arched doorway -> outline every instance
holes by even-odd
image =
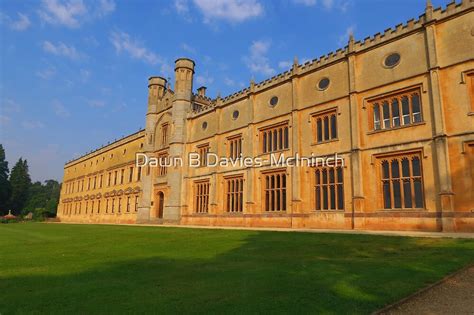
[[[158,195],[157,212],[157,217],[159,218],[163,218],[164,199],[164,193],[160,191],[159,193],[158,191]]]

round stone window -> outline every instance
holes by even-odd
[[[205,130],[206,130],[208,125],[207,122],[203,122],[202,125],[202,129]]]
[[[325,78],[321,79],[318,83],[318,89],[322,91],[322,90],[326,90],[328,87],[330,83],[330,80],[328,78]]]
[[[269,104],[271,107],[275,107],[278,103],[278,97],[276,96],[274,96],[270,99]]]
[[[235,121],[239,116],[239,111],[237,110],[235,110],[232,115],[232,117]]]
[[[387,56],[384,61],[384,66],[388,68],[392,68],[399,64],[401,58],[400,54],[396,53],[392,53]]]

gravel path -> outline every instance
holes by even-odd
[[[397,314],[430,315],[440,314],[444,315],[451,314],[455,315],[462,314],[474,315],[474,266],[471,267],[446,280],[446,281],[414,297],[391,309],[380,314],[389,314],[393,315]]]

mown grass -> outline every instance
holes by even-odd
[[[91,225],[29,224],[5,224],[0,226],[0,314],[25,313],[161,313],[370,313],[411,293],[474,261],[474,241],[468,240],[415,238],[355,235],[219,230]]]

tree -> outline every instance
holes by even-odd
[[[8,162],[6,159],[5,151],[2,144],[0,144],[0,216],[8,213],[8,202],[10,198],[11,189],[10,184],[8,180],[9,170],[8,166]]]
[[[31,180],[28,171],[28,166],[27,161],[20,158],[12,169],[10,176],[11,194],[10,201],[9,205],[12,211],[15,215],[19,215],[27,202],[29,189],[31,185]]]
[[[31,212],[37,217],[46,216],[51,217],[55,215],[57,206],[59,201],[60,189],[60,185],[57,181],[53,180],[46,180],[44,184],[37,182],[33,183],[30,188],[27,202],[22,211],[22,214],[26,215],[27,213]]]

